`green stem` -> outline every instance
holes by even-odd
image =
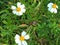
[[[59,38],[57,38],[56,41],[56,45],[58,45],[58,42]]]
[[[32,27],[32,25],[30,26],[26,29],[28,31],[26,32],[30,34]]]
[[[34,3],[36,3],[36,0],[34,0]]]
[[[31,35],[35,32],[36,28],[35,26],[32,32],[32,33],[29,34]]]
[[[39,2],[35,9],[39,8],[39,7],[41,3],[42,2]]]

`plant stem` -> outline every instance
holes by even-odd
[[[58,45],[58,42],[59,38],[57,38],[56,41],[56,45]]]

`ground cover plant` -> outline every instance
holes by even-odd
[[[26,39],[27,45],[60,45],[60,0],[0,0],[0,45],[19,45],[15,42],[15,38],[16,34],[21,35],[21,34],[24,30],[28,35],[29,33],[29,37],[30,37],[27,41]],[[19,3],[24,4],[26,11],[24,11],[21,13],[23,14],[19,13],[20,15],[19,15],[16,13],[11,12],[13,11],[11,8],[12,4],[13,5],[17,7],[17,2],[21,2]],[[56,5],[58,6],[57,11],[57,13],[54,13],[53,11],[53,13],[49,10],[48,9],[47,5],[50,3],[52,3],[57,4],[53,7],[55,8]],[[19,40],[21,40],[25,39],[23,38],[21,39]],[[17,10],[19,11],[18,8]]]

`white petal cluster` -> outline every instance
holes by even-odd
[[[52,13],[57,13],[57,10],[58,6],[56,4],[50,3],[47,5],[49,11]]]
[[[25,31],[24,30],[21,34],[21,35],[20,37],[17,33],[15,37],[15,42],[19,45],[27,45],[27,42],[24,40],[28,40],[30,38],[28,34],[27,35]]]
[[[25,5],[20,3],[21,2],[17,2],[17,7],[12,5],[11,7],[12,11],[12,13],[17,15],[20,16],[24,13],[25,13],[26,9],[25,10]]]

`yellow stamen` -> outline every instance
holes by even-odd
[[[18,11],[16,12],[18,12],[22,11],[21,10],[20,6],[19,8],[18,6],[16,10]]]
[[[55,4],[52,5],[53,8],[57,8],[57,5]]]
[[[20,39],[22,41],[24,41],[25,37],[24,39],[24,36],[21,36]]]

